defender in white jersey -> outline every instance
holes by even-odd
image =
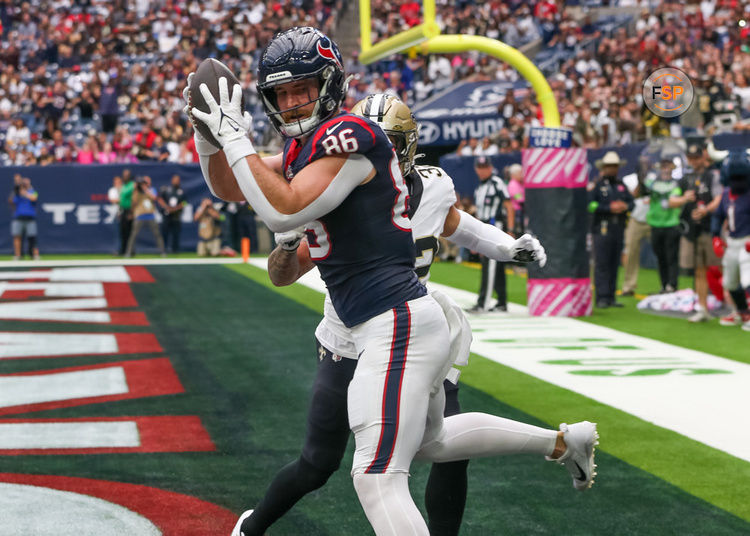
[[[257,509],[244,512],[233,534],[260,534],[305,494],[321,486],[339,465],[349,436],[348,424],[361,434],[373,433],[372,440],[363,443],[373,448],[357,449],[353,465],[354,476],[370,470],[375,464],[381,464],[383,486],[378,497],[363,507],[377,534],[423,534],[423,523],[405,487],[393,485],[392,479],[405,479],[411,460],[381,453],[383,421],[389,418],[375,391],[383,391],[388,379],[388,370],[370,370],[360,375],[368,381],[349,385],[358,362],[357,327],[349,330],[338,317],[330,299],[326,296],[324,317],[316,330],[319,362],[309,414],[306,439],[301,457],[280,470]],[[417,456],[434,462],[426,493],[430,535],[458,534],[465,502],[467,457],[532,452],[547,455],[568,466],[577,489],[587,489],[594,480],[593,447],[597,436],[593,424],[562,425],[560,433],[488,415],[475,413],[460,415],[457,397],[457,371],[447,365],[441,377],[448,377],[442,388],[435,383],[426,427],[398,427],[393,441],[423,441]],[[500,260],[546,261],[540,242],[526,235],[517,241],[493,226],[483,224],[453,207],[456,200],[452,179],[439,167],[413,165],[416,148],[416,124],[408,107],[392,96],[374,95],[357,104],[352,112],[376,121],[394,143],[410,192],[410,215],[416,251],[415,270],[423,283],[429,278],[429,268],[438,250],[438,236],[442,235],[459,244]],[[276,234],[278,246],[269,259],[269,274],[275,285],[290,284],[313,267],[302,231]],[[432,296],[440,303],[450,323],[453,363],[466,364],[471,336],[463,312],[445,296],[433,291]],[[411,398],[410,383],[425,376],[431,364],[407,359],[398,407],[405,408],[420,401]],[[368,491],[358,489],[361,501],[368,501]]]

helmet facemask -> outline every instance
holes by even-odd
[[[393,145],[397,155],[402,176],[407,177],[413,169],[417,146],[418,137],[416,128],[412,130],[402,131],[384,130]]]
[[[271,85],[265,84],[259,92],[264,103],[268,117],[283,136],[294,138],[305,136],[313,131],[323,121],[333,114],[339,105],[332,97],[329,89],[335,74],[333,67],[327,66],[309,76],[286,79],[277,84]],[[317,81],[318,96],[309,100],[305,103],[283,110],[279,110],[275,87],[280,85],[315,77]],[[308,106],[314,102],[315,106],[309,116],[293,120],[289,122],[284,121],[283,115],[298,109]]]

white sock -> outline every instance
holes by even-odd
[[[354,487],[367,517],[377,536],[429,536],[429,530],[422,516],[411,497],[408,486],[408,473],[369,474],[358,473],[353,476]]]
[[[437,462],[448,462],[481,457],[525,453],[532,453],[550,456],[554,450],[557,437],[557,431],[545,429],[531,425],[483,413],[465,413],[445,418],[442,432],[438,435],[437,439],[423,445],[417,454],[416,458]]]

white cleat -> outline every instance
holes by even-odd
[[[242,522],[252,514],[254,510],[251,509],[246,511],[242,514],[234,527],[232,531],[231,536],[244,536],[240,529],[241,529]]]
[[[580,491],[585,491],[593,485],[596,474],[596,465],[594,461],[594,454],[595,446],[599,444],[596,424],[586,421],[569,425],[562,423],[559,428],[563,434],[567,448],[564,454],[554,461],[565,466],[573,478],[573,486]]]

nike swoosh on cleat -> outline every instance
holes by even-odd
[[[342,123],[340,122],[326,129],[326,135],[329,135],[333,133]]]
[[[576,467],[579,471],[579,475],[575,477],[576,479],[577,480],[582,481],[586,481],[587,479],[585,473],[578,463],[574,462]]]

